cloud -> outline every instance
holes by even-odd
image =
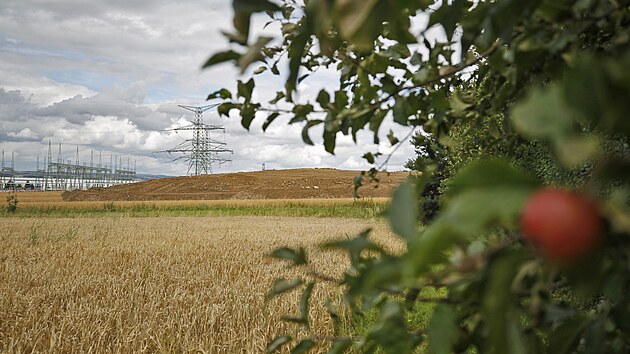
[[[90,121],[97,117],[116,117],[128,120],[140,128],[146,130],[159,130],[167,127],[173,122],[168,114],[154,110],[144,105],[145,94],[142,83],[135,83],[126,88],[116,85],[90,97],[85,97],[78,95],[55,103],[49,106],[36,110],[33,114],[40,117],[62,117],[71,123],[82,124]]]
[[[226,64],[202,72],[199,67],[210,55],[228,45],[219,30],[231,28],[231,8],[228,0],[209,0],[205,2],[139,1],[9,0],[0,2],[0,149],[16,152],[16,160],[32,164],[37,156],[47,156],[49,140],[55,145],[53,155],[57,155],[57,143],[62,142],[62,158],[75,158],[77,146],[83,162],[97,150],[104,161],[123,155],[137,161],[140,173],[184,174],[188,166],[158,151],[174,147],[191,136],[170,129],[187,124],[193,119],[193,114],[180,108],[178,104],[204,104],[207,94],[222,87],[235,88],[238,70]],[[359,147],[348,137],[339,137],[336,155],[326,154],[321,141],[321,132],[314,130],[311,135],[316,146],[307,146],[301,141],[301,125],[287,126],[288,117],[280,117],[264,134],[261,127],[267,114],[260,112],[248,131],[243,129],[237,116],[226,119],[211,111],[204,115],[205,123],[225,125],[226,133],[217,133],[216,138],[225,141],[234,152],[232,163],[214,169],[218,172],[258,170],[264,162],[268,168],[331,167],[365,169],[371,167],[360,157],[365,151],[388,150],[387,144],[373,146],[371,132],[359,133]],[[337,74],[330,70],[322,70],[299,85],[299,101],[312,100],[321,88],[334,89],[338,84]],[[257,99],[266,101],[285,85],[273,74],[256,75]],[[414,150],[407,143],[390,162],[391,169],[399,169]],[[383,137],[391,127],[402,136],[407,129],[384,123],[381,132]],[[261,18],[254,18],[254,27],[262,27]]]
[[[14,121],[18,121],[23,119],[33,107],[33,105],[26,100],[18,90],[8,91],[0,87],[0,114],[3,122]]]

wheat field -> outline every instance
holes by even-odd
[[[279,246],[307,247],[318,272],[338,276],[348,262],[342,254],[319,250],[317,245],[329,239],[351,237],[367,226],[374,227],[374,236],[383,245],[394,248],[401,246],[383,222],[347,219],[244,216],[240,217],[58,218],[2,218],[0,238],[0,351],[11,353],[40,352],[122,352],[163,352],[260,353],[274,336],[287,332],[299,337],[295,327],[278,320],[282,314],[297,314],[299,292],[266,301],[265,296],[275,278],[282,276],[289,277],[300,274],[298,270],[288,270],[283,263],[265,256]],[[313,294],[312,303],[317,305],[310,316],[313,334],[324,336],[332,334],[332,323],[322,304],[326,297],[335,298],[338,290],[319,284]]]

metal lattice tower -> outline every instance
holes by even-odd
[[[79,147],[77,146],[74,160],[68,159],[64,161],[62,154],[62,146],[60,142],[56,159],[54,159],[52,144],[49,140],[47,154],[41,165],[40,155],[36,155],[35,170],[17,170],[15,166],[15,153],[11,152],[10,166],[6,160],[5,151],[2,150],[0,166],[0,191],[43,190],[63,190],[86,189],[94,187],[105,187],[117,184],[123,184],[137,182],[136,169],[136,162],[131,166],[131,159],[127,156],[127,167],[122,164],[122,156],[116,156],[116,164],[102,165],[102,152],[99,151],[98,166],[94,160],[94,151],[90,149],[90,159],[89,166],[86,160],[81,160]]]
[[[221,125],[212,125],[203,123],[203,113],[218,106],[220,104],[211,104],[213,105],[197,106],[178,105],[182,108],[191,111],[195,113],[195,117],[190,125],[172,129],[177,132],[184,131],[192,131],[192,138],[186,139],[175,148],[163,151],[173,155],[182,154],[174,159],[188,161],[188,169],[187,174],[198,175],[212,173],[212,165],[215,164],[219,165],[233,161],[229,158],[222,156],[222,154],[234,152],[230,149],[226,148],[226,143],[212,138],[210,134],[213,131],[221,131],[225,134],[225,128]]]

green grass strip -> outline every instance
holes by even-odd
[[[109,204],[86,208],[67,208],[56,206],[44,206],[19,208],[14,212],[9,212],[5,210],[0,211],[0,218],[14,217],[27,218],[65,217],[69,218],[92,217],[150,217],[173,216],[274,216],[301,217],[315,217],[328,218],[332,217],[366,219],[378,218],[382,217],[387,205],[381,205],[357,203],[356,205],[330,205],[326,206],[300,205],[286,205],[254,207],[250,206],[208,206],[204,205],[182,206],[160,206],[149,204],[126,206],[113,206]]]

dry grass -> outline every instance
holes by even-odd
[[[226,217],[204,218],[177,217],[173,218],[91,218],[73,219],[55,218],[39,219],[3,218],[0,239],[0,352],[173,352],[262,353],[270,338],[294,328],[279,321],[280,314],[297,313],[297,293],[265,302],[265,295],[273,280],[282,275],[289,277],[293,274],[280,263],[263,256],[276,247],[302,245],[314,251],[313,257],[322,273],[337,274],[347,265],[344,256],[316,250],[316,245],[328,239],[352,236],[371,223],[377,238],[390,247],[399,246],[383,223],[338,219],[261,217]],[[323,335],[331,335],[331,322],[321,305],[311,316],[314,332]],[[319,303],[327,296],[334,296],[337,290],[320,286],[316,288],[312,302]]]

